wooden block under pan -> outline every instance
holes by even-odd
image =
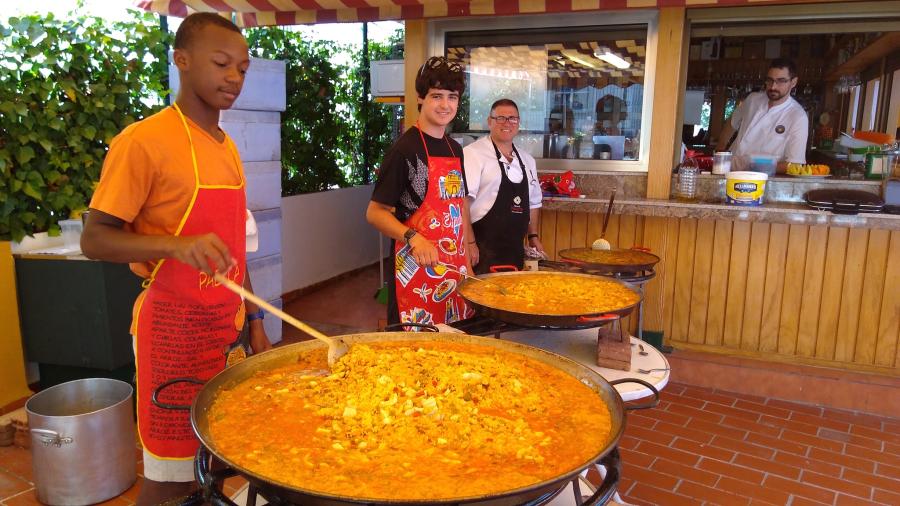
[[[623,370],[627,371],[631,369],[631,358],[632,354],[630,340],[627,335],[621,332],[618,325],[610,325],[599,328],[598,333],[597,360],[597,366],[613,369]]]

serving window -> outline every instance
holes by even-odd
[[[470,20],[465,25],[439,24],[441,49],[432,50],[462,64],[467,74],[467,87],[450,134],[465,145],[487,134],[490,108],[497,99],[510,98],[518,104],[521,130],[515,144],[533,155],[541,169],[577,169],[646,170],[648,124],[644,120],[648,113],[650,97],[648,70],[652,61],[648,45],[649,22],[636,22],[633,15],[620,24],[591,24],[555,23],[552,16],[533,16],[507,24],[508,29],[482,29]]]
[[[706,10],[693,13],[689,45],[682,139],[687,148],[711,154],[734,109],[752,92],[762,90],[769,63],[773,58],[788,58],[796,62],[798,82],[791,95],[803,106],[808,118],[807,160],[831,164],[842,156],[836,142],[842,132],[851,133],[861,130],[895,134],[898,126],[898,85],[893,78],[900,65],[900,16],[896,11],[883,15],[876,11],[896,2],[859,3],[851,14],[844,6],[834,5],[807,16],[798,6],[762,9]]]

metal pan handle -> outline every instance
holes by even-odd
[[[620,315],[613,313],[607,313],[603,314],[594,316],[580,316],[576,319],[578,323],[588,323],[606,321],[613,321],[619,319]]]
[[[650,401],[644,404],[626,405],[623,408],[628,411],[632,410],[647,409],[653,408],[657,406],[660,399],[659,392],[654,385],[644,380],[637,378],[623,378],[609,381],[609,384],[614,386],[619,384],[632,382],[633,383],[637,383],[651,390],[654,398]]]
[[[198,496],[199,502],[193,502],[189,503],[183,502],[179,506],[191,505],[210,504],[214,506],[239,506],[220,492],[215,486],[217,482],[224,482],[224,479],[232,477],[238,474],[233,468],[227,468],[215,471],[211,471],[211,457],[202,444],[198,449],[194,461],[194,471],[196,480],[200,486],[200,490],[194,493],[191,498]]]
[[[384,327],[384,331],[404,331],[404,327],[417,327],[429,332],[439,332],[439,329],[435,326],[431,324],[415,323],[410,322],[408,323],[403,323],[391,324]]]
[[[151,400],[154,405],[163,409],[188,411],[191,409],[191,405],[184,405],[164,403],[159,401],[158,397],[161,392],[168,387],[178,383],[191,383],[200,385],[204,385],[205,381],[194,378],[175,378],[161,384],[153,390]]]
[[[580,503],[583,506],[593,506],[607,504],[612,498],[616,491],[620,479],[621,467],[621,463],[618,448],[614,448],[595,465],[602,466],[606,469],[606,475],[600,485],[590,497]],[[575,488],[577,501],[581,496],[578,488],[577,479],[573,484]]]
[[[505,265],[495,265],[490,267],[489,269],[491,273],[519,271],[519,269],[514,265],[503,264]]]

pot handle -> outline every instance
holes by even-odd
[[[644,404],[629,405],[625,405],[624,409],[628,411],[632,410],[647,409],[656,407],[658,405],[660,398],[659,392],[654,385],[644,380],[637,378],[623,378],[609,381],[609,385],[614,385],[631,382],[640,384],[651,390],[654,399]]]
[[[55,431],[46,429],[30,429],[30,432],[37,437],[43,446],[54,446],[58,448],[65,444],[69,444],[74,441],[72,437],[64,436]]]
[[[618,448],[612,448],[614,449],[602,458],[594,465],[603,466],[606,470],[606,475],[600,485],[592,495],[587,499],[580,502],[580,506],[591,506],[607,504],[612,498],[616,491],[620,479],[621,467],[621,463]],[[576,501],[581,498],[577,476],[573,484],[575,491]]]
[[[620,318],[619,314],[612,313],[603,314],[594,316],[579,316],[576,321],[579,323],[585,323],[605,321],[612,321]]]
[[[519,271],[519,269],[514,265],[494,265],[489,268],[489,271],[492,273],[504,272]]]
[[[429,332],[439,332],[439,329],[435,326],[431,324],[415,323],[410,322],[406,323],[400,323],[388,325],[384,327],[384,331],[403,331],[404,327],[417,327]]]
[[[195,378],[177,378],[164,382],[154,389],[151,398],[152,404],[163,409],[188,411],[191,409],[191,405],[183,405],[164,403],[159,401],[158,398],[159,394],[165,389],[172,385],[179,383],[190,383],[202,385],[206,382]]]

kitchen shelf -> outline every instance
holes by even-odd
[[[889,32],[879,37],[852,56],[848,60],[827,72],[824,79],[827,81],[836,81],[840,76],[859,73],[866,69],[873,63],[895,51],[900,47],[900,32]]]

